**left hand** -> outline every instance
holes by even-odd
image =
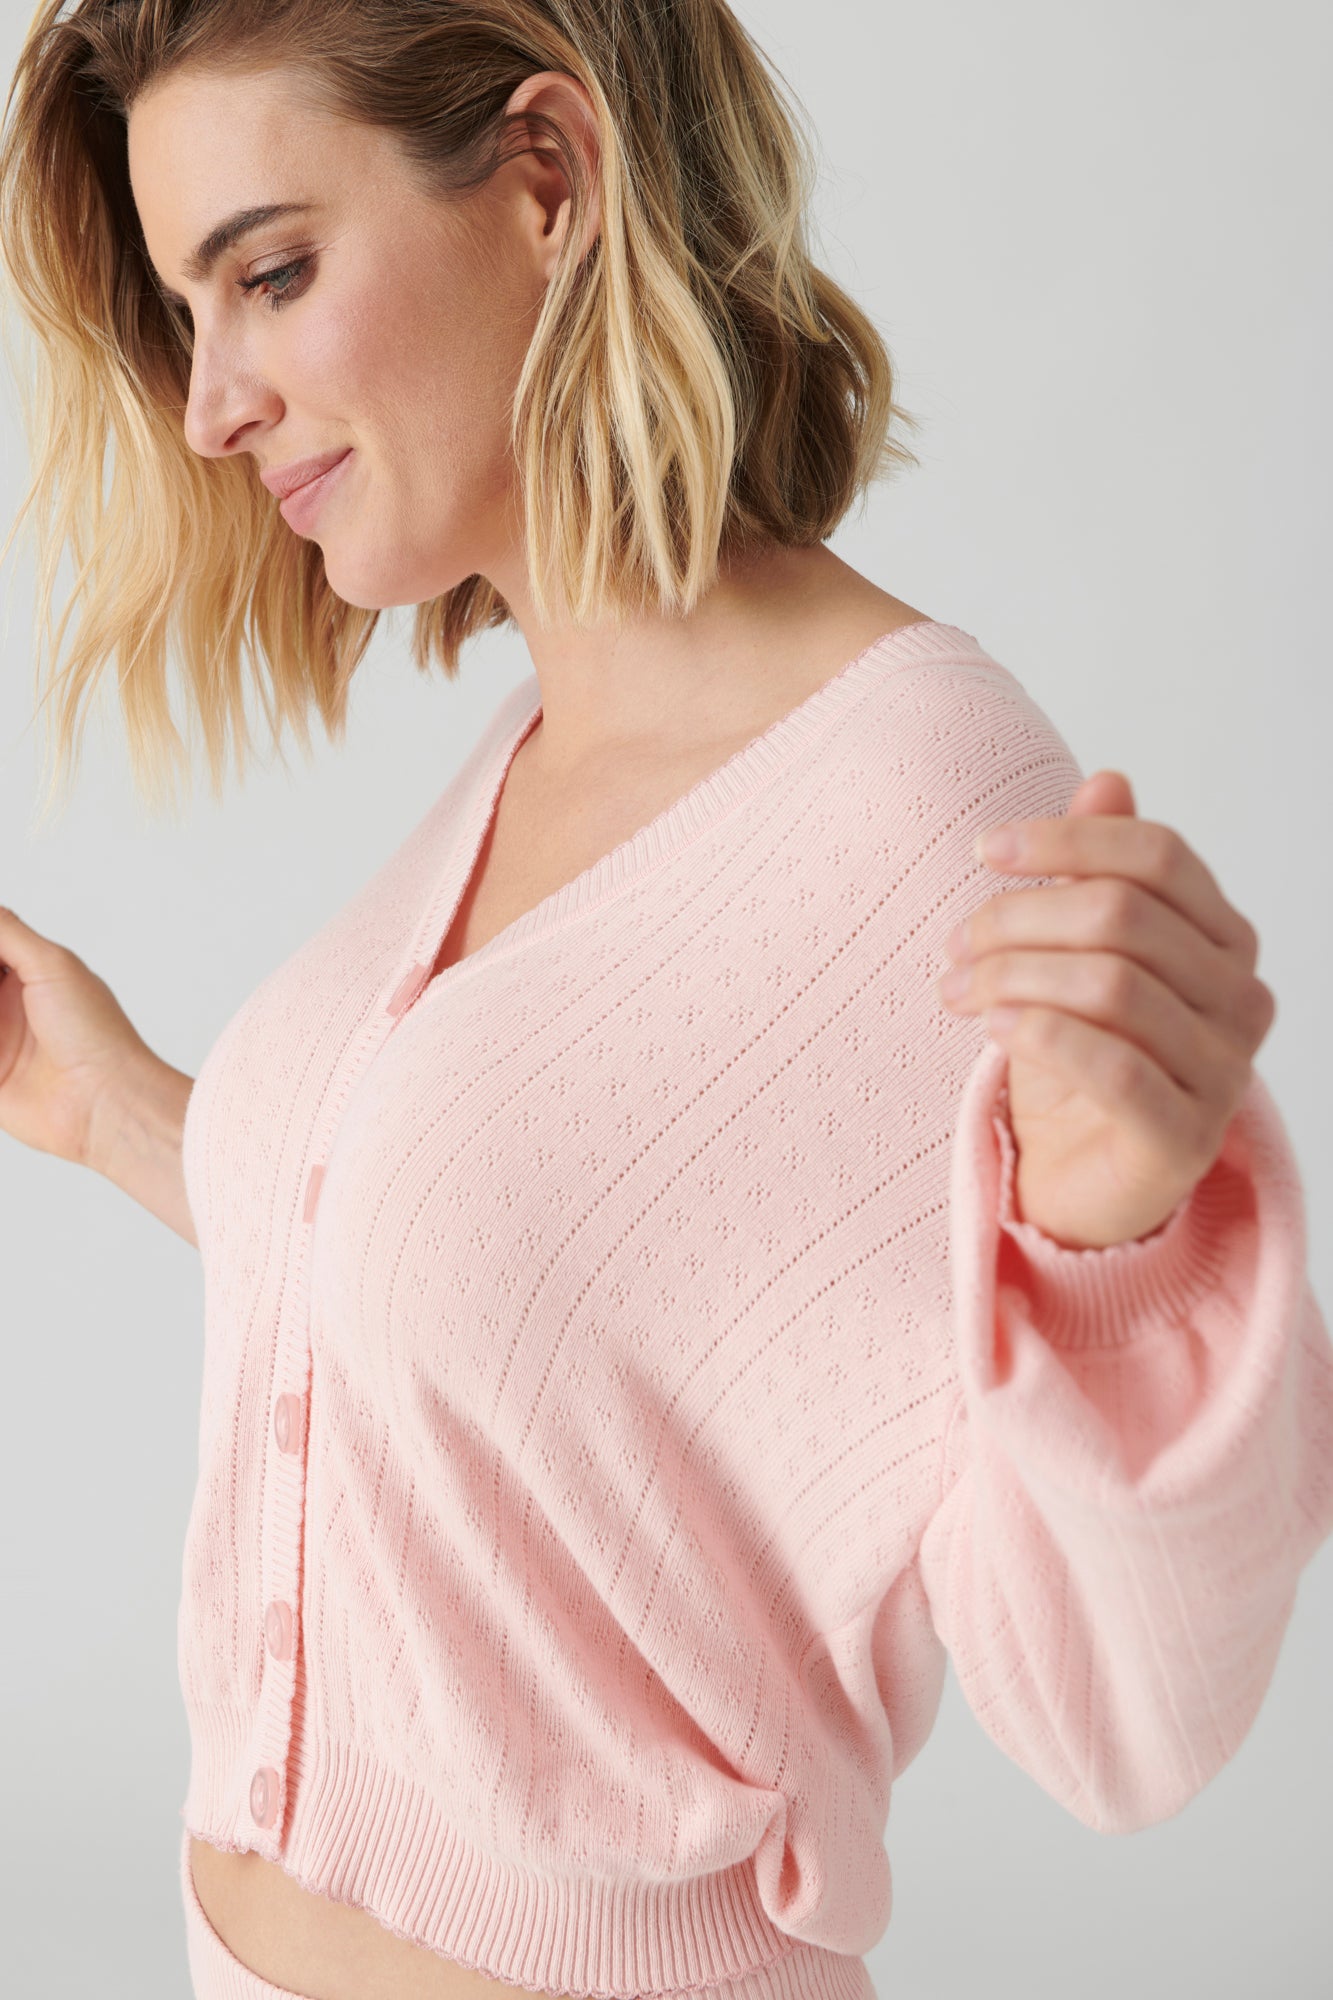
[[[969,994],[943,1003],[966,1013],[1017,1004],[1019,1014],[1010,1028],[987,1019],[988,1029],[1009,1053],[1009,1115],[1018,1156],[1015,1191],[1018,1216],[1069,1248],[1102,1247],[1147,1236],[1160,1226],[1214,1164],[1251,1079],[1252,1060],[1276,1018],[1276,998],[1255,973],[1260,939],[1252,926],[1224,897],[1207,866],[1174,830],[1138,819],[1130,783],[1122,773],[1102,769],[1082,782],[1065,817],[1008,822],[1023,835],[1018,857],[986,863],[1001,873],[1056,876],[1055,884],[999,894],[971,915],[946,948],[974,974]]]

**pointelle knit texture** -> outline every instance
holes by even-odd
[[[183,1168],[202,1258],[205,1324],[198,1484],[185,1537],[178,1662],[192,1745],[185,1826],[222,1849],[257,1850],[315,1893],[370,1911],[387,1930],[498,1980],[546,1993],[630,1997],[709,1990],[721,2000],[874,2000],[864,1961],[890,1919],[889,1793],[931,1732],[947,1662],[992,1741],[1086,1827],[1123,1834],[1177,1815],[1238,1751],[1270,1684],[1302,1570],[1333,1528],[1333,1347],[1308,1279],[1304,1194],[1280,1113],[1256,1072],[1214,1167],[1150,1237],[1077,1250],[1016,1219],[1004,1050],[935,992],[951,929],[997,893],[1042,882],[982,866],[973,841],[989,825],[1063,813],[1085,774],[1019,679],[960,628],[929,619],[886,635],[618,848],[433,980],[428,972],[471,875],[511,759],[542,713],[535,674],[512,690],[439,800],[342,909],[244,1000],[208,1050],[187,1106]]]

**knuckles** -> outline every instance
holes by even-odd
[[[1132,883],[1122,878],[1100,878],[1091,885],[1090,913],[1094,942],[1109,945],[1122,942],[1137,929],[1143,913],[1143,892]]]
[[[1143,828],[1146,869],[1157,882],[1167,882],[1174,876],[1186,852],[1186,845],[1179,833],[1172,828],[1158,823],[1146,823]]]
[[[1097,998],[1101,1006],[1115,1018],[1128,1019],[1142,992],[1144,980],[1141,968],[1131,961],[1120,957],[1112,957],[1098,962],[1096,976]]]

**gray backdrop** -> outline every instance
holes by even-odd
[[[886,487],[832,541],[843,558],[924,613],[974,632],[1043,705],[1086,769],[1123,768],[1143,814],[1180,829],[1263,937],[1259,967],[1281,1010],[1257,1064],[1282,1109],[1304,1177],[1315,1288],[1327,1314],[1333,1286],[1327,1238],[1333,1089],[1327,1056],[1333,791],[1329,784],[1330,302],[1333,11],[1315,1],[1009,0],[746,2],[738,10],[806,104],[823,152],[817,248],[882,327],[901,370],[900,399],[923,417],[922,470]],[[3,1456],[5,1801],[0,1925],[9,1994],[189,2000],[176,1864],[188,1745],[174,1662],[182,1544],[195,1474],[203,1302],[198,1253],[107,1182],[0,1137],[7,1426]],[[1064,1812],[983,1735],[950,1676],[936,1733],[894,1792],[888,1835],[896,1910],[868,1965],[881,2000],[1090,2000],[1328,1996],[1333,1555],[1327,1545],[1306,1572],[1266,1705],[1237,1757],[1180,1816],[1132,1838],[1098,1837]],[[242,997],[358,888],[442,791],[501,698],[531,669],[521,638],[487,634],[457,688],[419,678],[407,662],[409,611],[387,617],[358,679],[348,749],[275,763],[217,809],[200,786],[182,827],[150,820],[134,795],[110,697],[90,744],[76,803],[56,831],[33,834],[41,746],[31,719],[31,558],[10,557],[0,710],[0,899],[102,973],[153,1048],[191,1074]],[[0,391],[0,534],[27,484],[14,383]],[[7,82],[29,13],[28,0],[4,0],[0,47]]]

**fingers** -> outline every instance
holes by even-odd
[[[978,858],[1011,874],[1071,875],[1077,877],[1114,876],[1139,885],[1195,926],[1217,949],[1234,955],[1249,974],[1257,962],[1258,938],[1248,920],[1228,902],[1207,865],[1173,828],[1125,815],[1075,815],[1015,822],[989,831],[978,841]],[[1017,840],[1017,852],[997,863],[991,861],[984,843],[1001,831]]]
[[[945,1000],[954,1012],[977,1014],[997,1005],[1056,1010],[1119,1036],[1149,1058],[1179,1088],[1204,1103],[1240,1098],[1249,1076],[1249,1054],[1232,1037],[1204,1019],[1167,984],[1135,962],[1116,953],[1025,950],[992,953],[965,969],[972,974],[969,992]],[[1015,1045],[1011,1034],[1005,1045]]]
[[[1196,926],[1147,888],[1120,876],[1087,881],[1068,879],[1057,885],[1004,893],[975,911],[962,927],[955,957],[973,962],[994,953],[1045,948],[1073,953],[1116,953],[1150,973],[1195,1012],[1252,1054],[1267,1034],[1277,1011],[1272,993],[1236,957],[1201,933]]]

